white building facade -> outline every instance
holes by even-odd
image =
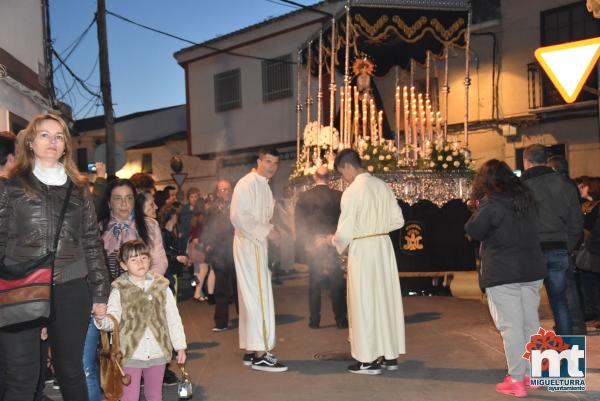
[[[29,120],[38,113],[51,109],[51,90],[47,83],[48,69],[52,67],[47,64],[47,57],[45,53],[47,18],[47,0],[3,0],[0,4],[0,130],[17,132],[23,129]]]

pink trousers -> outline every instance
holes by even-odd
[[[163,364],[147,368],[135,368],[125,367],[124,369],[125,373],[131,375],[131,382],[128,386],[124,386],[124,392],[121,401],[139,401],[140,391],[140,382],[143,375],[144,381],[144,395],[146,401],[162,401],[162,390],[163,378],[166,366],[167,365]]]

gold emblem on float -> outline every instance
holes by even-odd
[[[421,226],[413,223],[406,226],[405,230],[403,250],[408,251],[416,251],[421,250],[425,247],[422,242],[423,239]]]

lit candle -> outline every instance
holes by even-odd
[[[369,114],[370,120],[370,134],[371,142],[374,146],[375,142],[375,136],[376,136],[374,123],[375,121],[375,108],[374,99],[370,97],[369,101],[370,105],[370,116]]]
[[[396,136],[396,140],[398,152],[400,151],[400,110],[401,106],[400,97],[400,86],[396,86],[395,101],[395,114]]]
[[[410,142],[410,134],[409,117],[410,111],[409,113],[409,108],[407,103],[405,103],[404,108],[404,121],[405,141],[405,145],[408,146]]]
[[[367,111],[368,94],[366,93],[363,94],[362,103],[362,138],[364,139],[367,135],[367,125],[368,109]]]
[[[433,118],[432,114],[431,103],[429,99],[426,99],[425,102],[426,120],[427,138],[430,142],[433,138]]]
[[[345,104],[344,99],[345,101],[345,88],[343,85],[340,89],[340,141],[339,148],[342,149],[344,148],[345,140],[345,125],[344,127],[345,119],[345,115],[346,111]]]
[[[359,116],[360,112],[359,107],[359,96],[358,89],[355,85],[354,88],[354,136],[355,144],[358,145],[359,135]]]
[[[383,134],[383,111],[379,111],[378,114],[378,143],[384,144],[383,143],[383,139],[384,141]]]
[[[442,134],[441,129],[441,115],[440,111],[437,111],[436,114],[436,133],[438,137],[439,138],[440,138]]]

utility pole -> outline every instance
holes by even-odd
[[[106,21],[105,0],[97,0],[97,24],[99,48],[100,79],[105,119],[106,145],[106,164],[108,176],[115,174],[115,142],[114,115],[112,105],[112,101],[110,77],[107,38]]]
[[[53,81],[52,49],[51,34],[50,21],[49,4],[49,0],[42,0],[41,4],[42,6],[43,23],[44,33],[44,49],[45,71],[45,81],[48,92],[48,95],[50,103],[50,108],[54,109],[58,109],[58,103],[56,100],[55,91]],[[73,116],[67,116],[71,119]]]

